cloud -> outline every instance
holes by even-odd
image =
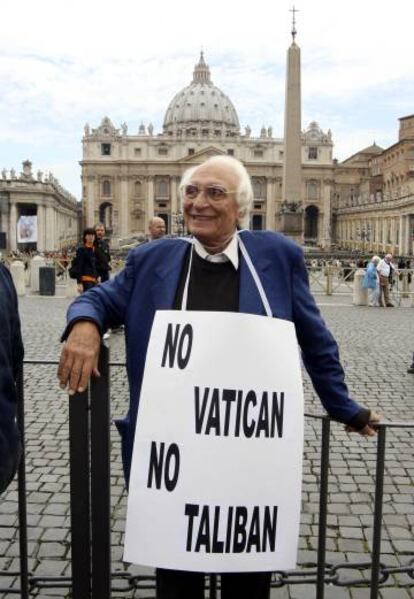
[[[164,114],[175,93],[191,82],[193,68],[202,46],[212,72],[213,82],[229,96],[238,111],[241,126],[249,124],[257,135],[263,124],[272,126],[275,137],[283,137],[283,121],[286,49],[291,42],[291,3],[286,0],[258,0],[252,5],[243,5],[234,1],[211,0],[202,11],[189,1],[139,3],[132,0],[72,1],[69,5],[55,0],[19,1],[4,0],[0,25],[0,165],[19,167],[21,161],[30,156],[43,169],[52,164],[62,183],[79,196],[81,140],[85,121],[96,127],[104,115],[110,116],[116,126],[126,121],[132,134],[141,122],[154,124],[156,131],[161,131]],[[302,56],[303,127],[316,119],[324,130],[332,129],[336,155],[343,158],[375,140],[382,145],[392,144],[397,139],[398,117],[413,113],[414,87],[412,65],[414,39],[411,34],[414,5],[406,0],[398,0],[383,6],[372,0],[348,0],[346,4],[316,0],[298,4],[297,27]]]

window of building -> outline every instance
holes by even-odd
[[[317,160],[318,156],[318,148],[316,147],[309,147],[308,150],[308,159],[311,160]]]
[[[188,148],[188,155],[194,155],[195,153],[195,152],[194,148]]]
[[[284,156],[284,152],[283,151],[279,151],[279,159],[282,160]]]
[[[138,147],[134,148],[134,152],[135,156],[140,156],[141,154],[141,148],[136,148]]]
[[[135,196],[138,197],[142,197],[142,185],[140,181],[136,181],[134,186]]]
[[[166,148],[159,148],[158,150],[158,154],[161,155],[168,155],[168,149]]]
[[[263,230],[264,228],[264,220],[263,215],[257,214],[253,214],[252,217],[251,225],[253,230]]]
[[[234,149],[228,149],[227,152],[228,155],[233,156],[234,156]]]
[[[101,155],[105,155],[106,156],[111,155],[111,144],[109,143],[102,143],[101,146]]]
[[[264,199],[265,197],[265,183],[263,179],[255,177],[252,177],[252,183],[254,195],[255,200],[256,199]]]
[[[102,183],[102,195],[105,196],[111,196],[112,194],[111,186],[111,182],[108,180],[104,180]]]
[[[318,198],[318,185],[317,181],[308,181],[307,186],[307,195],[309,200],[317,200]]]
[[[254,150],[253,154],[255,158],[256,157],[263,157],[263,150]]]
[[[168,206],[166,205],[168,204],[159,202],[158,205],[159,208],[165,208]]]
[[[157,178],[155,184],[155,193],[157,198],[168,198],[169,194],[169,184],[168,179],[164,178]]]
[[[262,208],[262,204],[258,202],[255,202],[254,205],[254,209],[260,210]]]

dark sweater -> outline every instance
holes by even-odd
[[[194,251],[190,276],[187,307],[188,310],[218,311],[223,311],[238,312],[239,306],[239,271],[236,271],[233,265],[230,261],[219,263],[210,262],[202,258]],[[174,302],[174,309],[181,309],[181,303],[188,270],[190,253],[189,253],[185,266],[182,271],[179,282]]]

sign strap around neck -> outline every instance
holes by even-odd
[[[238,236],[238,240],[241,252],[245,260],[251,274],[256,285],[258,291],[266,313],[267,317],[272,317],[272,311],[264,289],[258,274],[253,264],[245,246],[239,234]]]

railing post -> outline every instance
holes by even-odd
[[[376,473],[375,500],[373,530],[372,564],[371,575],[371,586],[370,599],[377,599],[378,595],[381,551],[381,538],[382,516],[383,495],[384,477],[385,454],[386,438],[386,427],[379,425],[378,430],[377,450]]]
[[[73,396],[69,396],[69,433],[70,455],[70,493],[71,515],[71,540],[72,562],[72,599],[90,599],[91,560],[90,549],[90,487],[89,464],[89,404],[88,400],[89,388],[82,393],[78,393]]]
[[[216,599],[217,595],[217,575],[215,574],[210,574],[210,586],[209,599]]]
[[[19,538],[20,564],[20,595],[21,599],[29,599],[28,566],[28,550],[27,527],[27,509],[26,486],[25,453],[25,424],[24,401],[24,386],[23,367],[21,367],[18,373],[16,384],[17,392],[17,420],[20,436],[22,452],[18,470],[18,484]]]
[[[326,279],[326,294],[328,295],[332,295],[333,291],[333,270],[330,264],[325,267]]]
[[[109,352],[108,347],[101,345],[99,363],[98,367],[101,377],[92,379],[91,386],[91,503],[92,531],[92,599],[111,599],[111,546],[110,523],[110,405],[109,382]]]
[[[328,489],[329,469],[330,435],[330,420],[327,416],[322,419],[322,433],[321,454],[320,475],[319,498],[319,515],[318,538],[317,570],[316,593],[316,599],[324,599],[324,586],[326,559],[326,540],[327,518]]]

